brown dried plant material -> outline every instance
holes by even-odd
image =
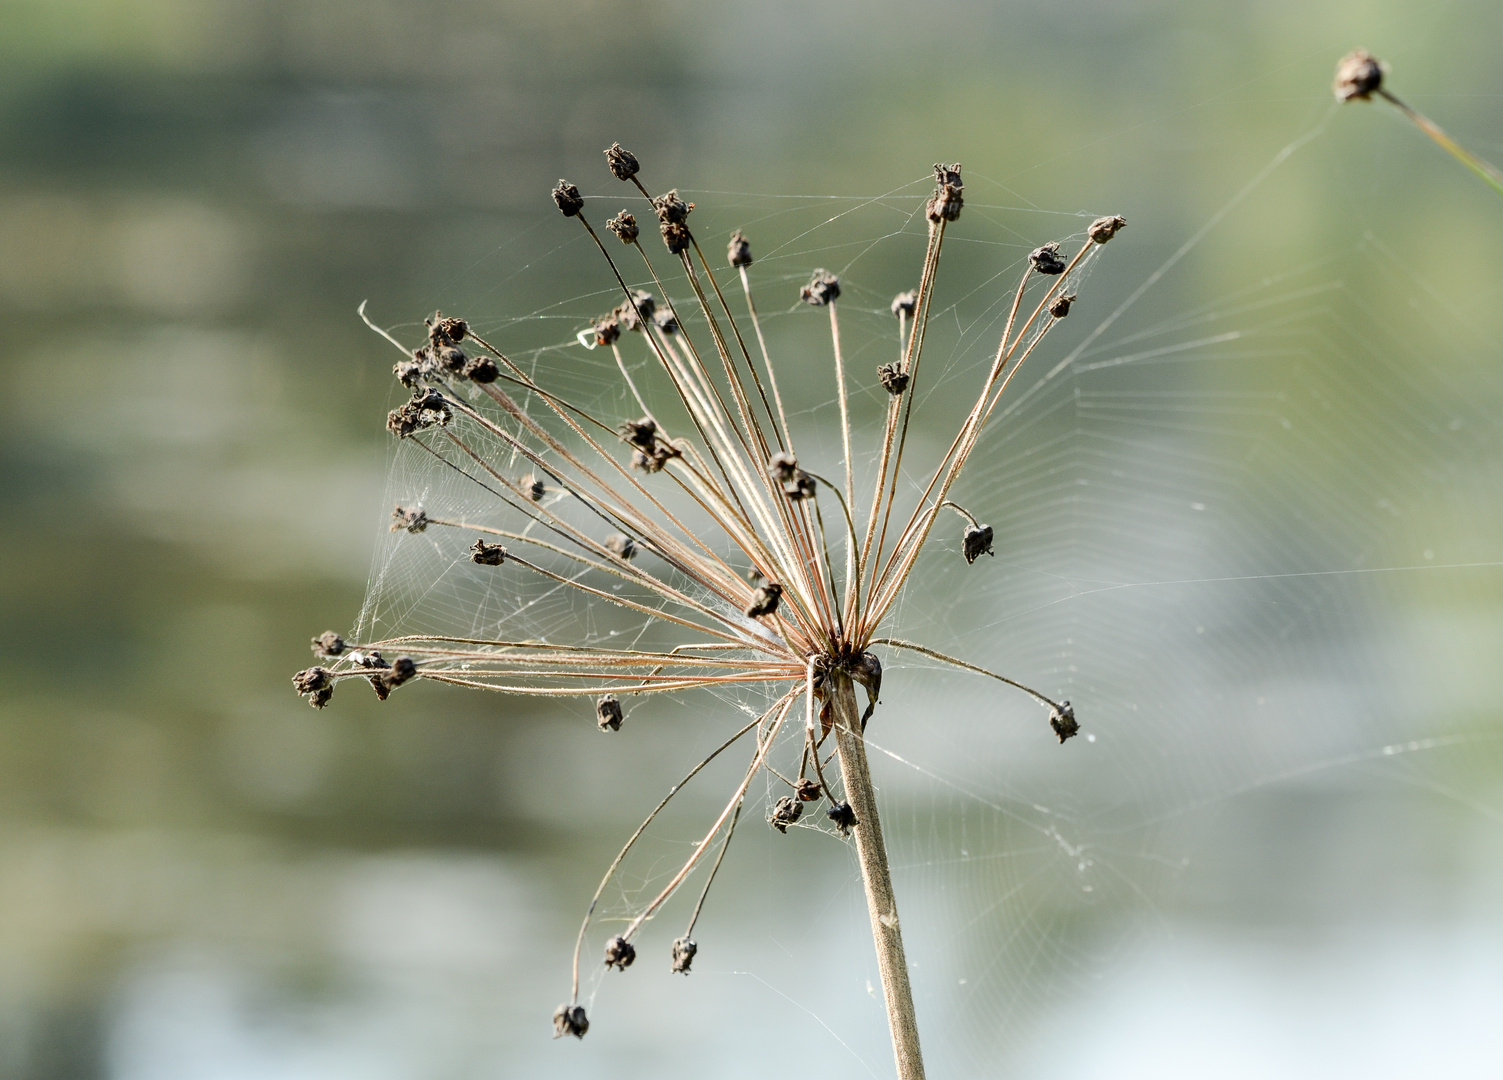
[[[1070,738],[1078,734],[1080,727],[1075,715],[1073,708],[1069,701],[1063,701],[1051,708],[1049,722],[1051,727],[1062,744]]]
[[[607,347],[613,344],[619,339],[621,332],[621,325],[615,313],[603,317],[592,323],[591,328],[597,347]]]
[[[931,224],[955,222],[960,215],[963,204],[963,185],[960,174],[961,166],[958,162],[952,165],[934,164],[937,187],[935,194],[930,198],[926,208],[926,215]]]
[[[918,295],[917,290],[910,290],[897,294],[891,302],[890,309],[894,316],[900,316],[911,319],[914,315],[917,307]]]
[[[841,836],[846,837],[850,835],[850,830],[859,824],[855,814],[848,802],[837,802],[826,809],[826,815],[833,823]]]
[[[661,225],[685,225],[688,217],[694,208],[694,204],[683,200],[675,188],[652,200],[652,205]]]
[[[1077,298],[1075,294],[1061,294],[1051,302],[1048,310],[1051,316],[1057,319],[1061,319],[1068,316],[1074,302]]]
[[[682,973],[687,975],[690,971],[690,967],[697,952],[697,945],[690,937],[684,936],[675,940],[672,945],[670,973]]]
[[[1087,234],[1090,240],[1098,244],[1104,244],[1111,240],[1117,232],[1126,227],[1126,218],[1118,214],[1096,218],[1087,228]]]
[[[991,526],[972,524],[965,529],[963,536],[963,554],[968,564],[973,564],[981,554],[994,555],[992,548],[993,530]]]
[[[815,271],[809,283],[801,288],[800,297],[804,302],[813,306],[825,306],[836,300],[840,295],[840,286],[838,277],[822,269]]]
[[[639,237],[639,227],[634,215],[623,209],[615,216],[606,220],[606,227],[625,244],[633,244]]]
[[[731,235],[728,245],[727,257],[729,265],[734,268],[750,267],[753,262],[749,241],[745,236],[742,231],[738,229]]]
[[[607,943],[605,949],[605,966],[610,967],[614,966],[618,971],[623,971],[633,963],[636,957],[636,949],[622,936],[618,935],[611,938]]]
[[[447,425],[452,419],[452,411],[447,401],[439,391],[430,388],[426,390],[417,390],[411,400],[388,414],[387,429],[400,438],[405,438],[417,432],[436,426],[441,427]]]
[[[584,1007],[566,1003],[559,1006],[553,1017],[555,1033],[554,1039],[569,1035],[582,1039],[589,1029],[589,1022]]]
[[[636,544],[632,538],[622,533],[614,533],[607,537],[604,544],[608,551],[623,560],[631,560],[636,553]]]
[[[802,778],[794,783],[794,794],[800,802],[810,802],[819,800],[823,794],[821,786],[813,780],[806,778]]]
[[[615,309],[614,314],[624,330],[642,332],[645,325],[644,320],[651,320],[656,310],[656,300],[652,293],[639,289],[632,289],[628,301],[624,302]]]
[[[312,640],[312,651],[318,656],[330,658],[339,657],[345,652],[346,646],[340,635],[330,629]]]
[[[1338,101],[1370,100],[1372,94],[1381,89],[1384,76],[1383,65],[1366,50],[1359,48],[1341,58],[1336,69],[1333,85],[1333,93]]]
[[[637,157],[618,143],[614,143],[604,151],[608,167],[613,175],[621,181],[629,181],[638,173],[640,166]]]
[[[687,251],[692,241],[692,235],[686,226],[680,222],[664,221],[660,223],[660,232],[669,254],[680,255]]]
[[[435,344],[443,342],[457,344],[463,341],[468,333],[468,322],[461,318],[443,316],[441,312],[436,311],[432,319],[426,321],[430,329],[430,343]]]
[[[575,217],[583,210],[584,201],[577,186],[569,183],[561,178],[551,194],[554,201],[561,213],[566,217]]]
[[[1058,242],[1051,242],[1040,247],[1031,252],[1029,256],[1029,262],[1038,273],[1048,276],[1056,276],[1061,274],[1067,269],[1067,264],[1060,254]]]
[[[505,562],[506,550],[502,545],[489,543],[477,538],[469,549],[471,553],[471,560],[476,564],[492,566],[500,566]]]
[[[602,697],[596,702],[597,724],[601,731],[619,731],[623,723],[624,713],[620,700],[614,695],[607,695]]]
[[[311,705],[316,708],[322,709],[331,699],[334,687],[334,679],[330,672],[323,667],[315,666],[299,672],[294,675],[292,680],[295,688],[299,694],[308,698]]]
[[[910,381],[910,376],[901,370],[898,362],[891,362],[880,365],[877,369],[877,373],[882,386],[891,395],[895,397],[901,395],[906,389]]]
[[[745,610],[746,616],[754,618],[772,615],[778,610],[783,592],[782,586],[774,582],[767,582],[755,590]]]
[[[405,508],[397,504],[392,513],[392,522],[389,531],[395,532],[404,530],[411,534],[421,533],[428,527],[430,520],[423,509],[419,507]]]
[[[790,796],[783,796],[778,799],[768,817],[769,824],[781,833],[786,834],[788,827],[798,821],[803,811],[802,803]]]

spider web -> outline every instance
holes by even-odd
[[[957,530],[937,530],[889,621],[888,632],[986,666],[1076,704],[1085,737],[1055,746],[1035,704],[984,679],[888,649],[882,700],[869,731],[929,1066],[934,1075],[990,1075],[1030,1054],[1031,1040],[1165,934],[1218,820],[1253,799],[1283,801],[1338,790],[1384,804],[1426,792],[1495,830],[1503,811],[1486,782],[1503,764],[1491,703],[1502,689],[1495,627],[1471,602],[1499,584],[1503,541],[1478,522],[1501,493],[1497,439],[1503,381],[1484,333],[1409,269],[1398,241],[1370,222],[1350,223],[1326,249],[1289,264],[1245,266],[1225,285],[1216,227],[1258,199],[1279,199],[1280,167],[1293,156],[1322,154],[1323,124],[1290,143],[1197,232],[1148,261],[1129,250],[1146,239],[1134,222],[1080,278],[1078,307],[1018,378],[952,497],[996,529],[995,558],[964,564]],[[855,858],[816,813],[780,837],[759,820],[784,785],[762,774],[696,934],[703,950],[690,983],[629,993],[597,967],[598,943],[670,878],[743,765],[726,756],[656,823],[604,895],[585,953],[591,1052],[609,1053],[614,1011],[644,1054],[724,1050],[697,1020],[742,1010],[782,1018],[777,1046],[747,1051],[746,1070],[799,1053],[839,1069],[887,1073],[887,1043]],[[854,418],[858,503],[874,472],[872,437],[886,399],[871,372],[899,347],[890,297],[917,284],[927,176],[891,193],[835,198],[687,191],[706,253],[735,226],[752,238],[754,287],[805,465],[836,477],[841,451],[826,321],[797,301],[797,287],[820,265],[841,275],[840,317]],[[444,633],[624,647],[677,643],[652,620],[535,579],[469,563],[469,531],[384,534],[358,633]],[[968,172],[965,214],[947,238],[904,482],[912,488],[948,440],[1000,332],[1011,290],[1031,247],[1076,234],[1105,206],[1075,213],[1018,205],[1002,185]],[[471,321],[550,389],[607,419],[639,414],[608,349],[586,349],[574,335],[620,300],[584,238],[568,239],[512,272],[601,285],[543,309]],[[620,778],[621,838],[687,768],[770,701],[760,690],[629,701],[626,730],[649,740]],[[389,499],[439,518],[520,527],[514,508],[407,442],[394,450]],[[704,878],[702,871],[640,943],[656,966]],[[655,410],[672,411],[639,341],[622,340],[630,371]],[[471,430],[484,457],[510,476],[530,471],[501,441]],[[797,769],[796,729],[770,759],[778,769]],[[676,308],[699,339],[686,288],[669,281]],[[586,205],[597,224],[625,200],[611,193]],[[560,984],[572,938],[559,931]],[[569,766],[538,761],[569,784]],[[590,724],[587,701],[566,708]]]

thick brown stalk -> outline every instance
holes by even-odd
[[[886,1005],[899,1080],[922,1080],[924,1073],[916,1019],[895,898],[860,723],[860,715],[851,679],[842,671],[834,671],[828,678],[842,778],[846,796],[858,823],[853,829]]]

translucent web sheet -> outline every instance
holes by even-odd
[[[1036,703],[987,680],[888,648],[882,700],[869,730],[928,1057],[934,1075],[983,1075],[1021,1048],[1031,1020],[1089,986],[1143,934],[1154,933],[1208,822],[1245,795],[1315,786],[1440,794],[1490,826],[1503,823],[1503,807],[1466,778],[1503,766],[1503,737],[1489,713],[1503,682],[1495,620],[1470,600],[1497,588],[1503,555],[1497,530],[1475,527],[1499,491],[1498,428],[1503,387],[1496,355],[1374,229],[1352,229],[1341,244],[1221,289],[1201,280],[1200,244],[1323,134],[1317,126],[1285,148],[1199,232],[1127,276],[1113,264],[1145,236],[1130,226],[1074,284],[1079,306],[1016,380],[953,497],[995,529],[995,558],[964,563],[958,522],[943,521],[889,622],[887,632],[995,669],[1076,704],[1085,735],[1057,746]],[[817,266],[839,273],[858,493],[869,487],[884,395],[873,369],[898,355],[891,295],[917,283],[929,177],[879,197],[786,197],[728,192],[683,192],[701,204],[691,222],[713,260],[731,227],[745,228],[757,257],[751,276],[804,464],[832,478],[840,472],[840,448],[827,319],[797,301],[797,289]],[[435,633],[625,647],[678,644],[659,624],[548,582],[469,562],[470,531],[383,534],[357,634]],[[946,242],[903,483],[914,486],[945,445],[991,355],[1028,250],[1075,235],[1105,206],[1078,213],[1011,205],[1002,186],[968,173],[966,210]],[[527,271],[591,284],[553,307],[476,326],[550,389],[614,422],[639,414],[608,349],[585,349],[574,336],[621,299],[585,237],[570,237]],[[606,891],[586,950],[587,1006],[603,1032],[622,992],[596,962],[600,942],[662,887],[708,819],[702,804],[660,820]],[[750,689],[628,701],[624,738],[655,713],[702,717],[704,737],[650,775],[623,780],[622,802],[645,812],[706,750],[769,704],[766,693]],[[389,498],[435,517],[520,529],[516,511],[408,441],[394,449]],[[886,1072],[883,1030],[789,984],[772,961],[747,974],[797,1003],[858,1060]],[[633,380],[677,433],[690,435],[639,339],[621,341]],[[687,290],[653,238],[649,248],[690,333],[706,339]],[[649,934],[655,964],[698,894],[702,870]],[[755,830],[783,784],[765,773],[755,783],[740,828]],[[471,430],[488,461],[509,476],[531,471],[501,441]],[[781,771],[796,770],[801,731],[792,727],[770,760]],[[625,204],[645,218],[640,202],[609,194],[586,204],[596,224]],[[725,793],[750,751],[695,782]],[[822,846],[847,888],[860,896],[856,863]],[[795,825],[841,844],[820,813]],[[620,260],[631,284],[660,293],[635,264]],[[738,318],[745,305],[729,271],[721,279]],[[841,962],[875,969],[866,951]]]

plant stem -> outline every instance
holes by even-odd
[[[845,671],[831,671],[826,683],[830,696],[845,795],[858,821],[854,832],[890,1028],[899,1080],[923,1080],[924,1072],[915,1013],[895,899],[860,722],[860,715],[852,683]]]

